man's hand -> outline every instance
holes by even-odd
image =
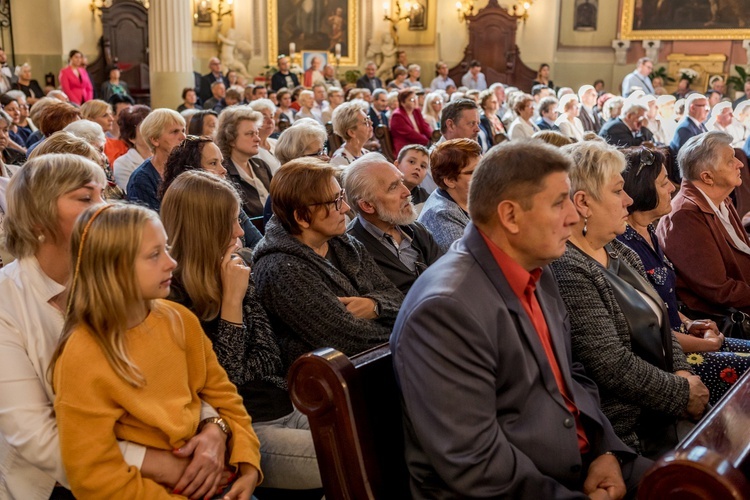
[[[182,448],[173,451],[175,456],[185,458],[193,457],[191,462],[175,486],[174,493],[183,495],[190,498],[197,499],[213,496],[217,491],[224,469],[227,437],[218,425],[210,423],[204,426],[201,432],[189,440]]]
[[[627,492],[619,463],[614,455],[604,454],[596,458],[591,464],[589,468],[588,474],[583,486],[583,491],[592,498],[610,498],[613,500],[619,500],[623,498]],[[602,496],[604,492],[608,496]]]
[[[140,470],[142,476],[170,488],[174,488],[191,462],[188,458],[182,458],[174,456],[172,452],[151,448],[147,448]]]

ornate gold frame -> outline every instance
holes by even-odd
[[[654,30],[633,30],[633,25],[636,0],[623,0],[621,16],[620,35],[622,39],[636,40],[742,40],[750,38],[750,29],[676,29]]]
[[[358,0],[347,0],[347,25],[348,29],[347,36],[347,45],[349,49],[349,54],[345,57],[341,57],[340,61],[340,65],[345,66],[358,66]],[[278,24],[278,0],[268,0],[268,7],[269,60],[269,65],[275,65],[279,53],[277,28]],[[296,56],[301,57],[301,51],[321,51],[302,47],[297,47]],[[335,59],[332,54],[329,58],[329,63],[335,63]]]

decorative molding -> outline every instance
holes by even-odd
[[[661,44],[661,40],[643,40],[642,44],[648,58],[652,60],[654,63],[658,62],[659,51]]]
[[[631,42],[627,40],[616,39],[612,41],[612,48],[615,50],[616,62],[617,65],[623,65],[627,64],[627,54],[630,48]]]

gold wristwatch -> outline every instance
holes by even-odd
[[[211,417],[203,420],[199,423],[198,432],[200,433],[205,425],[212,423],[218,425],[222,432],[224,432],[227,436],[227,438],[231,438],[232,434],[231,428],[223,418],[219,417]]]

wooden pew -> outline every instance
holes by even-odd
[[[390,131],[388,127],[382,124],[380,124],[375,128],[374,133],[375,137],[377,138],[381,145],[382,154],[391,162],[395,161],[396,157],[394,153],[392,137]]]
[[[333,153],[339,149],[344,142],[342,138],[338,135],[334,133],[333,128],[332,122],[328,121],[325,125],[326,130],[328,138],[328,146],[329,156],[333,157]]]
[[[294,405],[308,417],[316,451],[324,489],[327,500],[401,499],[409,498],[408,473],[405,462],[400,396],[396,383],[389,346],[385,344],[350,358],[331,348],[319,349],[301,357],[292,365],[289,375],[290,394]]]
[[[747,372],[679,445],[676,449],[662,457],[643,478],[639,488],[638,498],[642,500],[750,499],[750,372]]]

